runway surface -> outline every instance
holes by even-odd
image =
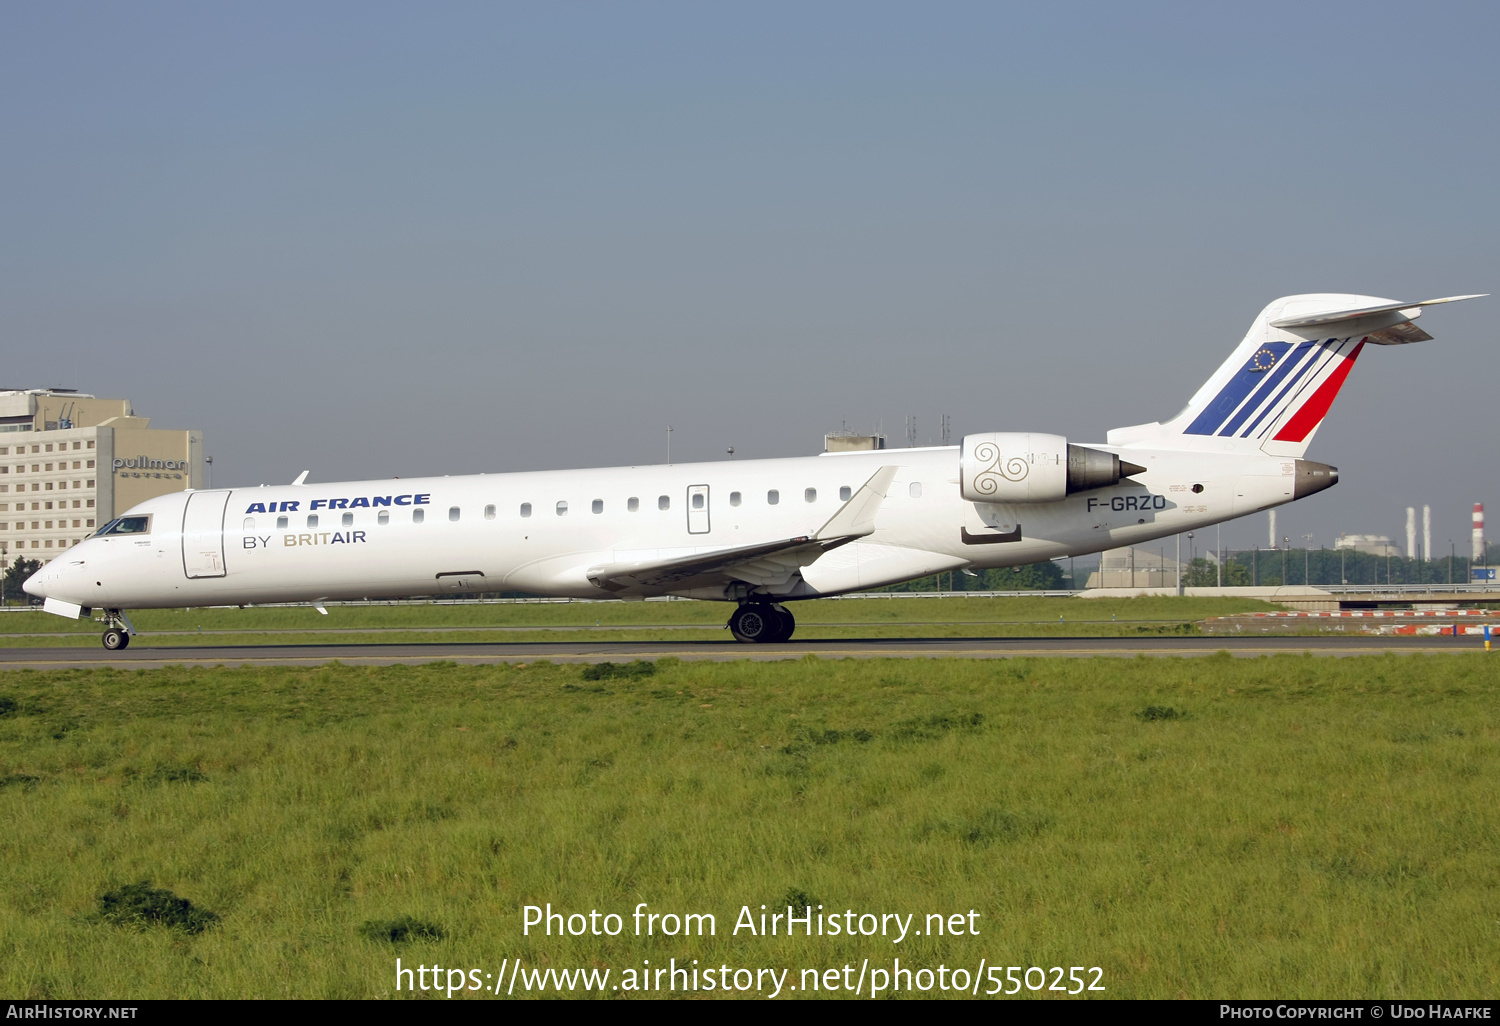
[[[169,666],[319,665],[334,661],[352,665],[419,664],[443,660],[472,665],[550,660],[556,662],[623,662],[672,656],[688,660],[789,660],[811,655],[826,659],[1201,656],[1225,651],[1238,658],[1284,653],[1306,653],[1323,656],[1346,656],[1395,653],[1483,652],[1482,641],[1434,637],[1259,637],[1239,638],[1206,637],[1094,638],[974,638],[817,640],[773,645],[746,645],[731,641],[638,642],[580,641],[506,643],[350,644],[179,646],[152,647],[147,637],[138,637],[126,651],[112,653],[100,649],[0,648],[0,669],[122,668],[145,669]]]

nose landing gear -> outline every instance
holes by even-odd
[[[790,639],[795,629],[795,620],[790,612],[778,604],[759,602],[740,605],[729,619],[728,626],[737,641],[748,643],[780,643]]]
[[[127,648],[134,633],[132,625],[121,609],[105,609],[102,618],[107,627],[102,636],[102,644],[108,651],[117,651]]]

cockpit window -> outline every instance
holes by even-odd
[[[132,516],[119,518],[106,525],[97,533],[101,535],[145,535],[150,533],[150,516]]]

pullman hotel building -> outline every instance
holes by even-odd
[[[152,429],[149,418],[136,417],[129,399],[103,399],[69,389],[0,390],[0,569],[21,557],[45,562],[83,540],[98,527],[143,500],[170,492],[203,487],[204,467],[202,431]]]

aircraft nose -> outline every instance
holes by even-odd
[[[22,583],[23,590],[29,594],[44,599],[48,596],[44,586],[45,567],[35,572]]]

